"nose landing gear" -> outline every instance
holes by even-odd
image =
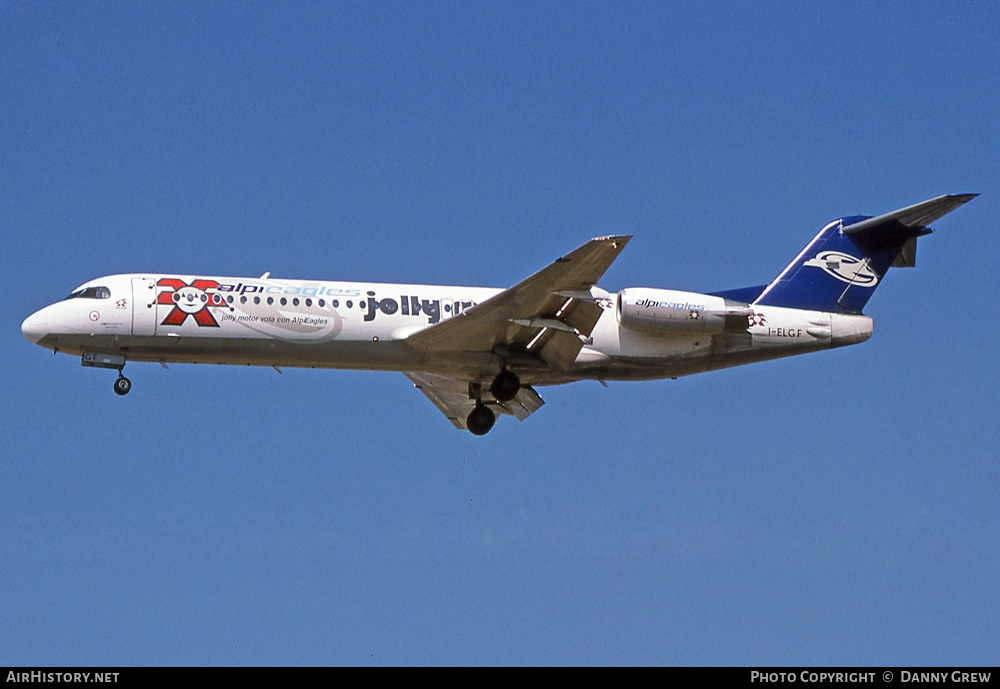
[[[84,352],[81,361],[82,365],[86,367],[91,367],[113,369],[118,370],[118,377],[115,382],[113,388],[115,393],[120,396],[126,395],[131,390],[131,383],[129,379],[125,377],[122,372],[126,362],[124,355],[114,354],[108,354],[93,352]]]
[[[121,396],[127,395],[131,388],[131,384],[130,380],[122,375],[121,371],[119,371],[119,376],[116,380],[113,387],[115,393]]]

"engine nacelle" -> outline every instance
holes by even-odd
[[[618,322],[623,328],[663,334],[715,334],[723,332],[726,322],[726,304],[722,297],[680,291],[645,288],[629,288],[619,292],[616,309]]]

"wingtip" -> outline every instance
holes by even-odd
[[[631,235],[611,235],[607,236],[596,237],[592,240],[593,242],[608,243],[614,244],[617,246],[623,246],[631,240],[633,236]]]
[[[949,195],[953,198],[962,203],[965,203],[972,200],[980,195],[979,193],[966,193],[964,194],[957,194]]]

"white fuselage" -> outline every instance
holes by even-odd
[[[436,323],[454,318],[504,290],[487,288],[343,282],[134,274],[109,276],[85,283],[68,298],[39,310],[23,322],[25,337],[48,349],[79,355],[91,352],[120,355],[131,361],[387,370],[489,379],[495,374],[487,354],[456,351],[428,353],[408,345],[405,338]],[[860,342],[869,338],[873,326],[869,317],[725,302],[732,312],[719,332],[697,332],[697,328],[639,329],[622,326],[619,297],[595,287],[590,293],[604,311],[572,366],[565,370],[525,368],[519,372],[524,383],[546,385],[582,379],[631,380],[673,377]],[[705,318],[694,306],[671,303],[682,317]],[[722,298],[696,295],[721,302]]]

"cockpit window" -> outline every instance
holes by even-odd
[[[110,289],[104,286],[98,286],[79,289],[70,294],[66,299],[82,298],[91,299],[108,299],[111,295]]]

